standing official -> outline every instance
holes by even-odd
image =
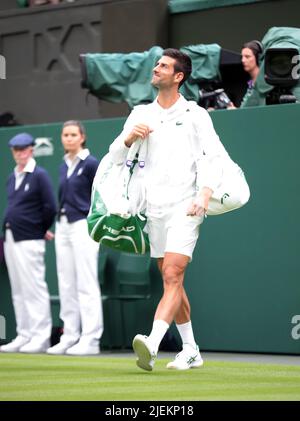
[[[60,300],[60,317],[64,324],[64,331],[59,343],[47,350],[47,354],[90,355],[99,354],[99,341],[103,331],[102,303],[97,273],[98,263],[98,250],[99,244],[95,242],[89,237],[86,218],[89,211],[92,184],[98,165],[97,159],[93,157],[85,146],[86,139],[84,126],[79,122],[71,120],[64,123],[61,138],[65,152],[64,161],[60,167],[59,186],[59,219],[56,224],[55,246]]]
[[[12,138],[9,143],[16,165],[14,171],[10,176],[7,182],[8,205],[5,212],[3,228],[5,233],[4,252],[11,286],[12,298],[16,320],[17,337],[9,344],[1,346],[0,351],[5,352],[15,352],[34,353],[45,352],[49,345],[51,333],[51,318],[49,292],[45,279],[45,240],[51,240],[53,235],[49,230],[54,220],[56,212],[56,207],[53,189],[50,179],[46,171],[37,165],[33,157],[34,138],[29,134],[21,133]]]

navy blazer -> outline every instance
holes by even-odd
[[[54,191],[50,178],[46,170],[36,165],[32,173],[26,173],[24,178],[19,188],[15,191],[15,174],[13,173],[9,176],[6,187],[7,189],[8,204],[5,212],[3,224],[3,229],[11,228],[15,242],[16,241],[39,239],[43,239],[46,232],[51,226],[54,221],[57,209]]]
[[[67,177],[68,167],[64,161],[60,166],[59,179],[59,203],[60,209],[64,208],[68,221],[69,222],[74,222],[81,219],[85,219],[89,211],[90,206],[92,185],[99,163],[97,159],[91,155],[88,155],[84,160],[80,160],[69,178]]]

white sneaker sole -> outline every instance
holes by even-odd
[[[21,348],[16,348],[18,349],[10,350],[0,349],[0,352],[5,353],[19,353],[19,349]]]
[[[134,338],[132,346],[137,357],[136,363],[138,367],[147,371],[152,371],[153,369],[153,365],[154,363],[150,351],[142,339],[138,337],[139,335],[138,336]]]
[[[47,348],[46,354],[51,355],[62,355],[66,354],[66,350],[62,351],[64,350],[57,350],[59,351],[48,349]]]
[[[66,350],[65,355],[76,356],[92,356],[99,355],[100,353],[100,349],[99,351],[98,347],[95,349],[77,350],[73,350],[70,348]]]
[[[196,369],[202,367],[204,363],[202,359],[201,361],[195,362],[190,365],[186,367],[182,367],[178,366],[173,362],[169,362],[166,367],[167,367],[167,369],[177,370],[181,370]]]

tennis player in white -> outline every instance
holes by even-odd
[[[157,258],[159,268],[162,275],[164,292],[155,313],[152,331],[149,336],[138,334],[133,341],[133,347],[137,357],[137,365],[144,370],[152,371],[160,343],[170,325],[174,320],[182,340],[182,350],[173,361],[168,363],[167,368],[183,370],[203,366],[203,361],[194,337],[190,315],[190,305],[184,287],[184,276],[185,270],[192,257],[199,233],[199,228],[208,207],[209,200],[221,177],[220,161],[226,152],[214,130],[209,114],[195,103],[187,100],[178,92],[179,87],[190,75],[192,68],[190,57],[176,49],[166,49],[153,70],[152,84],[158,89],[158,96],[152,104],[136,106],[126,121],[123,131],[110,146],[110,153],[115,163],[123,162],[131,145],[138,139],[142,139],[149,144],[145,168],[145,181],[149,238],[152,257]]]

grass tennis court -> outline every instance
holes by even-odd
[[[140,400],[163,400],[167,401],[178,400],[188,401],[197,400],[300,400],[300,366],[231,362],[207,361],[203,368],[186,371],[168,371],[165,366],[169,359],[158,359],[154,371],[150,373],[142,371],[136,367],[133,356],[123,357],[113,357],[105,355],[98,357],[75,357],[39,355],[9,354],[0,354],[0,401],[29,401],[50,400],[54,401],[123,400],[133,401]]]

